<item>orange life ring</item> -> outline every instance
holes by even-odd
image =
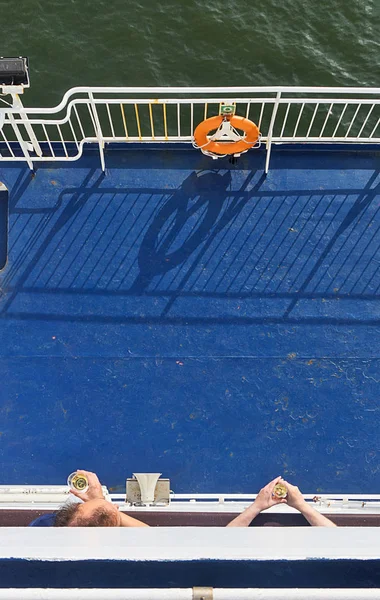
[[[205,151],[223,155],[238,154],[246,151],[254,146],[259,138],[260,134],[259,130],[255,123],[246,118],[239,116],[226,117],[219,115],[207,119],[200,123],[196,128],[194,132],[194,141],[199,148]],[[222,142],[209,140],[208,133],[213,130],[218,129],[221,124],[224,120],[228,120],[232,126],[239,130],[243,130],[246,134],[244,139],[231,142]]]

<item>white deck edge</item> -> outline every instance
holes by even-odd
[[[380,545],[379,528],[371,527],[365,529],[365,536],[362,528],[349,527],[345,528],[292,528],[230,528],[164,527],[157,528],[2,528],[0,543],[0,559],[10,558],[30,560],[63,561],[86,560],[158,561],[225,560],[270,561],[275,560],[335,560],[339,559],[380,560]]]

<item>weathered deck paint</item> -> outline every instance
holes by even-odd
[[[282,474],[305,491],[379,493],[379,391],[380,292],[379,252],[380,236],[380,156],[375,152],[274,149],[268,176],[263,177],[264,153],[249,152],[234,165],[222,160],[215,162],[190,149],[148,149],[145,145],[141,150],[125,148],[106,152],[107,175],[102,176],[96,151],[88,150],[80,162],[39,167],[34,178],[25,166],[10,164],[0,174],[10,193],[9,262],[0,275],[0,453],[3,483],[62,483],[75,468],[95,470],[110,489],[120,490],[132,471],[158,471],[170,478],[174,492],[254,492],[270,478]]]

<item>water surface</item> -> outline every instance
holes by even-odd
[[[263,2],[248,0],[217,0],[207,3],[197,0],[169,0],[159,2],[152,0],[41,0],[0,0],[0,13],[2,17],[2,56],[27,55],[30,59],[32,87],[23,98],[27,105],[55,105],[69,87],[80,85],[163,85],[273,85],[380,86],[379,50],[380,46],[380,4],[378,0],[318,0],[267,0]]]

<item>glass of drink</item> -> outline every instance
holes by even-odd
[[[67,483],[70,488],[76,491],[83,493],[87,492],[89,488],[88,478],[83,474],[77,472],[73,472],[68,476]]]
[[[274,487],[273,492],[273,496],[279,499],[282,499],[287,497],[287,490],[286,486],[280,483],[277,483]]]

